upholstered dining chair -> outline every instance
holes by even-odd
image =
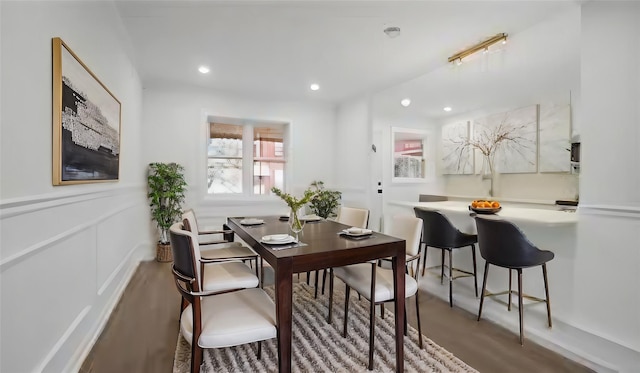
[[[367,209],[340,206],[335,221],[352,227],[363,228],[368,228],[369,210]],[[317,299],[318,289],[318,279],[319,271],[315,270],[315,291],[314,295]],[[324,294],[327,273],[327,269],[324,269],[322,279],[322,294]],[[307,285],[309,282],[309,273],[307,273]]]
[[[476,298],[478,295],[476,258],[475,245],[478,239],[477,235],[464,233],[460,231],[450,222],[448,218],[438,211],[414,207],[415,216],[423,220],[423,231],[421,240],[425,247],[422,274],[424,276],[426,267],[427,255],[427,251],[430,246],[441,250],[440,278],[441,284],[445,275],[444,268],[448,267],[449,299],[450,307],[453,307],[453,281],[459,278],[473,276],[474,280],[474,287]],[[462,248],[470,246],[471,250],[473,263],[473,272],[464,270],[454,267],[453,262],[453,250]],[[448,252],[448,265],[445,265],[445,252]],[[454,271],[458,274],[454,276]]]
[[[170,229],[170,238],[175,237],[171,241],[172,252],[189,252],[194,263],[197,264],[195,274],[198,279],[200,285],[200,289],[206,291],[222,291],[239,288],[253,288],[259,286],[259,280],[257,275],[253,273],[249,267],[239,260],[243,258],[235,258],[231,257],[210,259],[201,257],[199,246],[196,234],[185,229],[184,223],[174,223]],[[177,234],[187,235],[190,239],[174,239]],[[181,305],[181,311],[187,306],[187,300],[183,297]]]
[[[214,230],[200,231],[197,221],[195,213],[191,208],[183,212],[182,217],[185,230],[195,233],[201,250],[200,254],[202,258],[216,260],[220,260],[224,259],[233,260],[251,261],[255,262],[255,267],[256,275],[259,276],[258,256],[253,250],[239,242],[233,242],[234,232],[224,225],[222,230]],[[213,241],[204,239],[203,236],[222,233],[224,239]]]
[[[203,348],[220,348],[258,342],[257,355],[261,357],[261,341],[277,337],[275,305],[269,296],[260,288],[246,288],[240,283],[233,284],[222,277],[216,277],[214,283],[209,280],[209,291],[201,276],[201,263],[199,259],[197,237],[194,233],[182,229],[181,223],[175,223],[170,230],[170,239],[174,261],[172,269],[177,289],[189,305],[182,310],[180,320],[180,329],[182,336],[191,344],[191,373],[198,373],[203,359]],[[217,266],[227,266],[234,263],[221,263]],[[235,263],[243,267],[242,263]]]
[[[373,371],[373,360],[375,325],[375,305],[387,302],[394,301],[394,287],[393,270],[379,267],[377,261],[340,267],[330,269],[329,308],[328,322],[331,323],[332,313],[334,275],[344,282],[346,287],[343,337],[347,336],[348,309],[351,287],[370,302],[369,360],[368,369]],[[420,238],[422,227],[422,220],[412,216],[398,215],[393,217],[390,228],[386,234],[406,240],[407,268],[411,265],[414,260],[420,263]],[[418,289],[418,271],[416,270],[413,277],[406,273],[405,278],[405,297],[408,298],[415,295],[417,322],[419,337],[419,347],[423,347],[419,308]],[[405,336],[407,332],[406,317],[405,313]]]
[[[554,258],[554,253],[546,250],[541,250],[528,240],[523,232],[514,223],[494,217],[475,217],[478,234],[478,240],[481,256],[486,260],[484,272],[482,289],[477,320],[480,321],[484,300],[488,296],[493,296],[506,293],[490,293],[486,291],[489,264],[509,269],[508,311],[511,309],[511,296],[513,292],[511,288],[512,276],[512,269],[518,273],[518,297],[520,344],[524,343],[524,333],[523,329],[524,319],[523,298],[538,302],[546,303],[548,325],[551,329],[552,324],[546,263]],[[524,294],[522,290],[522,277],[524,268],[528,268],[541,265],[545,291],[545,299],[539,298]]]

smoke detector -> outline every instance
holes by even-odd
[[[401,29],[398,27],[388,27],[384,29],[384,32],[388,37],[393,38],[394,38],[400,35]]]

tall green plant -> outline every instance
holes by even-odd
[[[341,199],[341,192],[327,189],[324,186],[324,182],[320,181],[315,181],[310,184],[315,189],[315,193],[310,202],[310,208],[315,214],[325,219],[336,216],[336,211]]]
[[[150,163],[148,177],[148,196],[150,203],[152,218],[156,221],[160,234],[160,244],[169,244],[168,231],[171,225],[178,220],[182,213],[181,205],[184,200],[184,194],[187,185],[183,175],[184,168],[180,165],[175,163]]]

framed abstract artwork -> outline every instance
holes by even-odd
[[[53,156],[53,185],[59,185],[117,181],[119,177],[121,103],[66,44],[59,38],[52,38],[53,54]]]

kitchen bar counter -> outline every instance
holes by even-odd
[[[502,205],[501,211],[495,214],[500,217],[510,221],[516,224],[523,223],[529,223],[547,226],[572,225],[577,224],[578,218],[577,213],[545,208],[537,208],[530,206],[524,207],[520,205],[507,203]],[[462,219],[466,223],[458,227],[462,231],[475,232],[475,225],[472,219],[464,219],[464,217],[468,217],[471,212],[468,207],[471,201],[451,201],[429,202],[391,201],[390,205],[409,207],[412,209],[416,207],[441,211],[451,219],[458,220]]]
[[[547,266],[550,286],[551,312],[554,322],[561,321],[551,329],[546,326],[546,311],[544,305],[532,305],[525,310],[525,337],[543,345],[559,346],[565,337],[561,330],[562,323],[571,324],[575,292],[574,278],[576,259],[578,251],[576,233],[581,213],[561,211],[551,206],[512,202],[504,202],[500,200],[503,208],[496,215],[517,225],[526,235],[531,242],[542,249],[554,251],[555,257]],[[414,215],[414,207],[438,210],[443,214],[460,230],[467,233],[476,234],[475,219],[471,216],[468,207],[472,199],[431,202],[391,201],[385,205],[384,214],[386,225],[395,214],[407,214]],[[517,312],[508,312],[506,305],[487,298],[483,312],[483,319],[488,319],[511,330],[514,334],[514,343],[517,339],[518,327]],[[456,280],[453,287],[454,297],[454,307],[461,307],[477,315],[479,301],[473,290],[473,280],[469,278]],[[544,299],[544,289],[540,267],[524,269],[523,284],[525,293]],[[508,289],[508,271],[502,268],[492,267],[488,278],[487,287],[492,293]],[[419,287],[446,300],[448,296],[448,285],[441,285],[439,275],[420,277]],[[454,250],[454,266],[463,269],[472,270],[471,256],[468,250]],[[441,261],[440,250],[428,249],[427,266],[439,265]],[[478,254],[477,270],[479,287],[482,281],[484,261]],[[506,296],[499,298],[506,302]]]

